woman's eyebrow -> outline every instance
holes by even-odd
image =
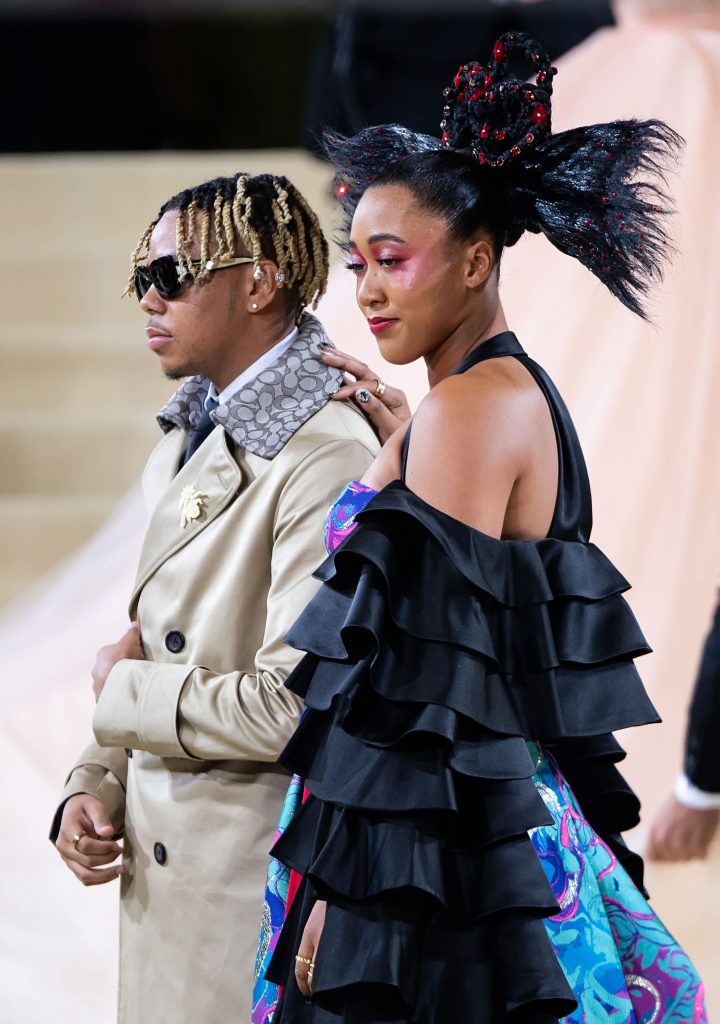
[[[378,233],[368,237],[368,244],[372,245],[384,241],[393,241],[402,244],[407,244],[405,240],[398,236],[388,233]]]
[[[371,245],[385,241],[393,241],[402,244],[407,244],[406,240],[390,233],[377,233],[367,238],[367,244]],[[347,243],[347,248],[353,250],[357,250],[357,243],[350,239]]]

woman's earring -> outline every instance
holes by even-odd
[[[257,303],[253,303],[252,305],[252,309],[253,311],[257,311],[258,307],[258,305]]]

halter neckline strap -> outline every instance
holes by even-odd
[[[524,349],[513,332],[506,331],[491,337],[478,345],[459,365],[452,374],[461,374],[482,361],[496,357],[525,355]]]

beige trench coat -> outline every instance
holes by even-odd
[[[126,871],[121,878],[121,927],[119,1022],[132,1024],[245,1024],[248,1020],[267,859],[288,777],[274,762],[296,725],[300,701],[282,685],[300,656],[281,639],[318,586],[310,574],[324,558],[322,518],[344,483],[363,474],[378,449],[375,437],[360,413],[347,403],[329,403],[303,424],[271,460],[238,448],[219,426],[177,476],[175,472],[187,435],[173,428],[157,446],[145,470],[144,485],[152,512],[129,614],[139,619],[147,661],[120,661],[112,670],[96,709],[94,728],[98,744],[89,745],[70,774],[62,798],[84,791],[104,801],[124,839]],[[189,485],[202,495],[200,517],[181,525],[180,495]]]

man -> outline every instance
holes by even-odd
[[[143,479],[151,516],[130,604],[131,627],[119,642],[99,651],[93,673],[96,698],[95,738],[69,774],[51,834],[59,853],[84,885],[103,884],[121,876],[121,945],[119,1019],[124,1024],[227,1024],[248,1019],[267,856],[288,778],[274,762],[296,725],[300,703],[282,684],[300,656],[281,639],[316,589],[310,574],[324,557],[322,526],[325,511],[346,481],[363,475],[378,447],[365,418],[350,403],[329,401],[343,377],[319,359],[327,340],[319,322],[302,309],[322,294],[327,276],[327,247],[316,218],[296,189],[284,177],[238,175],[211,181],[172,197],[145,231],[132,257],[131,283],[148,318],[148,343],[169,378],[188,378],[158,415],[165,435],[149,459]]]
[[[720,822],[720,603],[717,604],[711,628],[706,640],[690,706],[685,743],[684,771],[677,779],[674,793],[667,799],[651,826],[648,853],[649,858],[664,861],[686,861],[694,858],[705,859]]]

